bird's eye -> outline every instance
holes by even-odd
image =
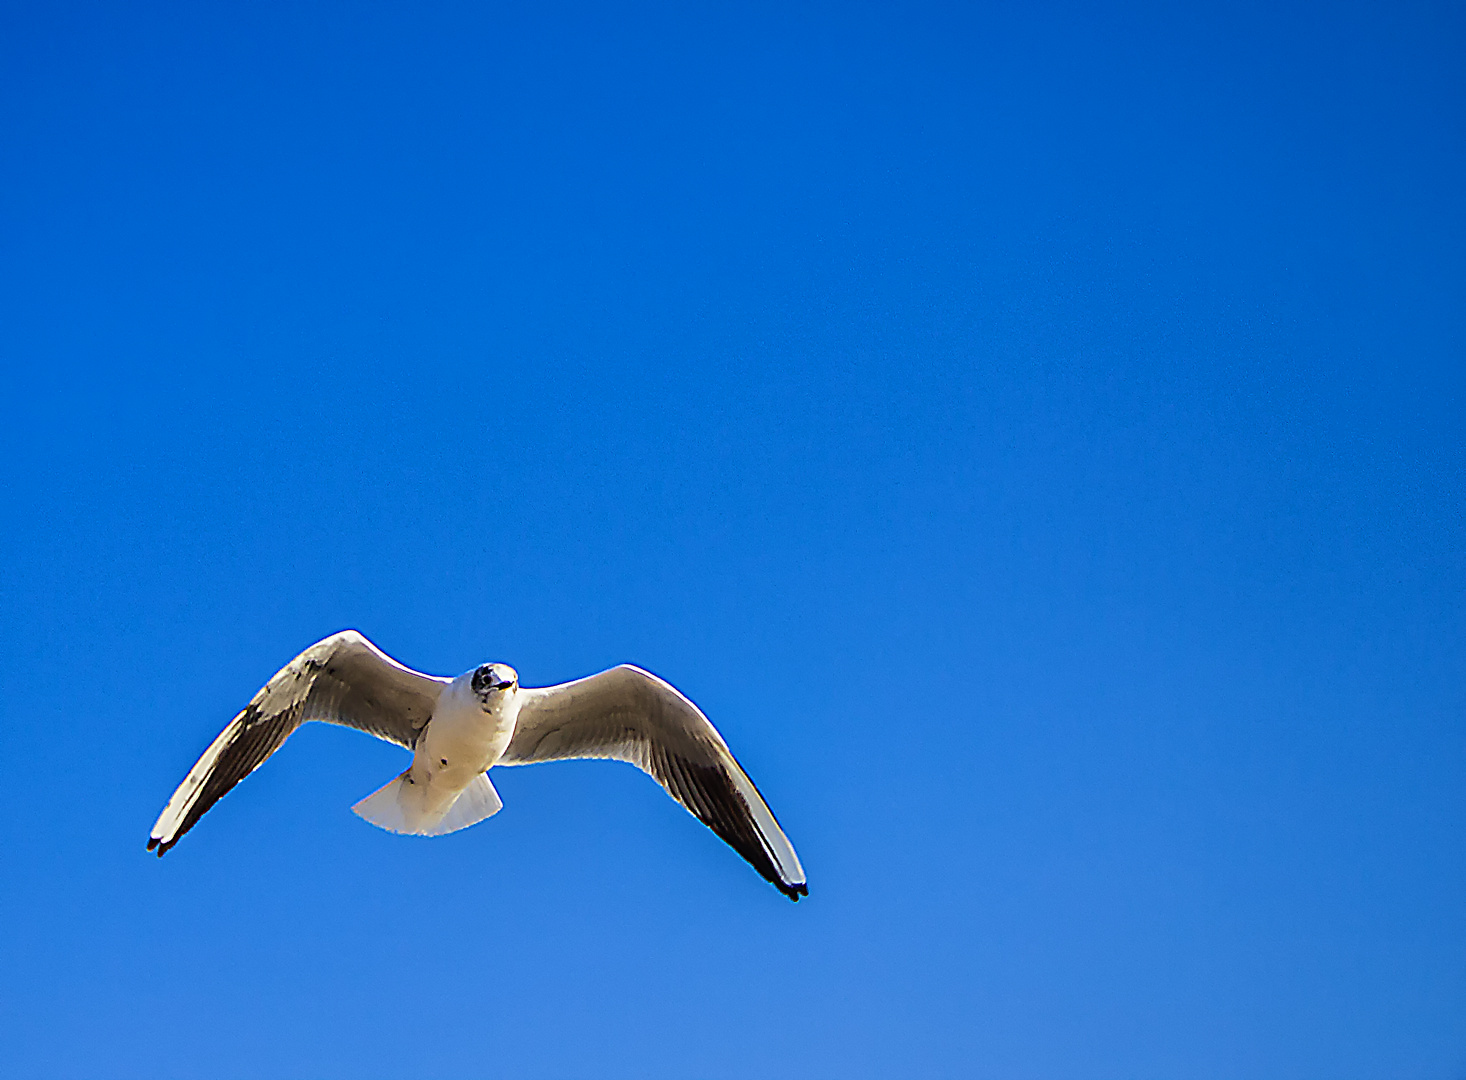
[[[491,665],[483,665],[476,670],[471,681],[471,686],[474,692],[481,694],[486,693],[492,686],[493,671]]]

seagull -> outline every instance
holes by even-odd
[[[637,666],[622,665],[579,680],[548,687],[520,687],[516,670],[504,663],[485,663],[452,679],[420,673],[392,659],[356,630],[345,630],[312,645],[274,675],[208,747],[169,800],[152,829],[147,847],[161,857],[224,795],[275,752],[298,727],[311,719],[351,727],[413,751],[412,766],[352,808],[364,820],[395,833],[438,837],[471,826],[497,813],[503,805],[488,776],[490,768],[572,759],[609,759],[629,763],[646,772],[793,902],[808,893],[806,877],[794,849],[759,792],[704,713],[672,685]]]

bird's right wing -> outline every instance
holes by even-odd
[[[519,765],[574,758],[614,759],[632,764],[656,779],[670,795],[717,834],[792,901],[807,893],[806,877],[795,851],[759,792],[702,711],[667,682],[635,666],[623,665],[590,677],[553,687],[520,689],[522,701],[513,737],[498,765]]]
[[[303,722],[317,720],[349,726],[410,749],[434,712],[439,695],[450,680],[429,676],[400,665],[356,631],[343,631],[311,646],[280,670],[214,740],[174,793],[151,831],[148,848],[163,855],[212,805],[275,752]]]

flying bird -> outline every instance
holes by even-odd
[[[452,679],[416,672],[388,656],[357,631],[345,630],[312,645],[274,675],[214,740],[175,791],[153,827],[147,846],[161,857],[226,793],[269,758],[302,723],[315,720],[351,727],[413,751],[410,768],[352,808],[367,821],[394,833],[437,836],[469,827],[497,813],[503,805],[487,774],[492,767],[598,757],[631,763],[654,778],[679,803],[710,828],[792,901],[807,893],[806,876],[792,846],[755,786],[704,713],[669,683],[637,667],[625,664],[573,682],[542,688],[520,687],[516,670],[503,663],[485,663]]]

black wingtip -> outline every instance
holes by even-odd
[[[156,837],[150,837],[147,847],[148,852],[156,850],[156,854],[160,859],[176,842],[176,838],[172,841],[162,842]]]
[[[808,896],[808,889],[806,883],[800,883],[792,885],[788,885],[781,882],[775,882],[777,888],[793,902],[797,903],[801,896]]]

